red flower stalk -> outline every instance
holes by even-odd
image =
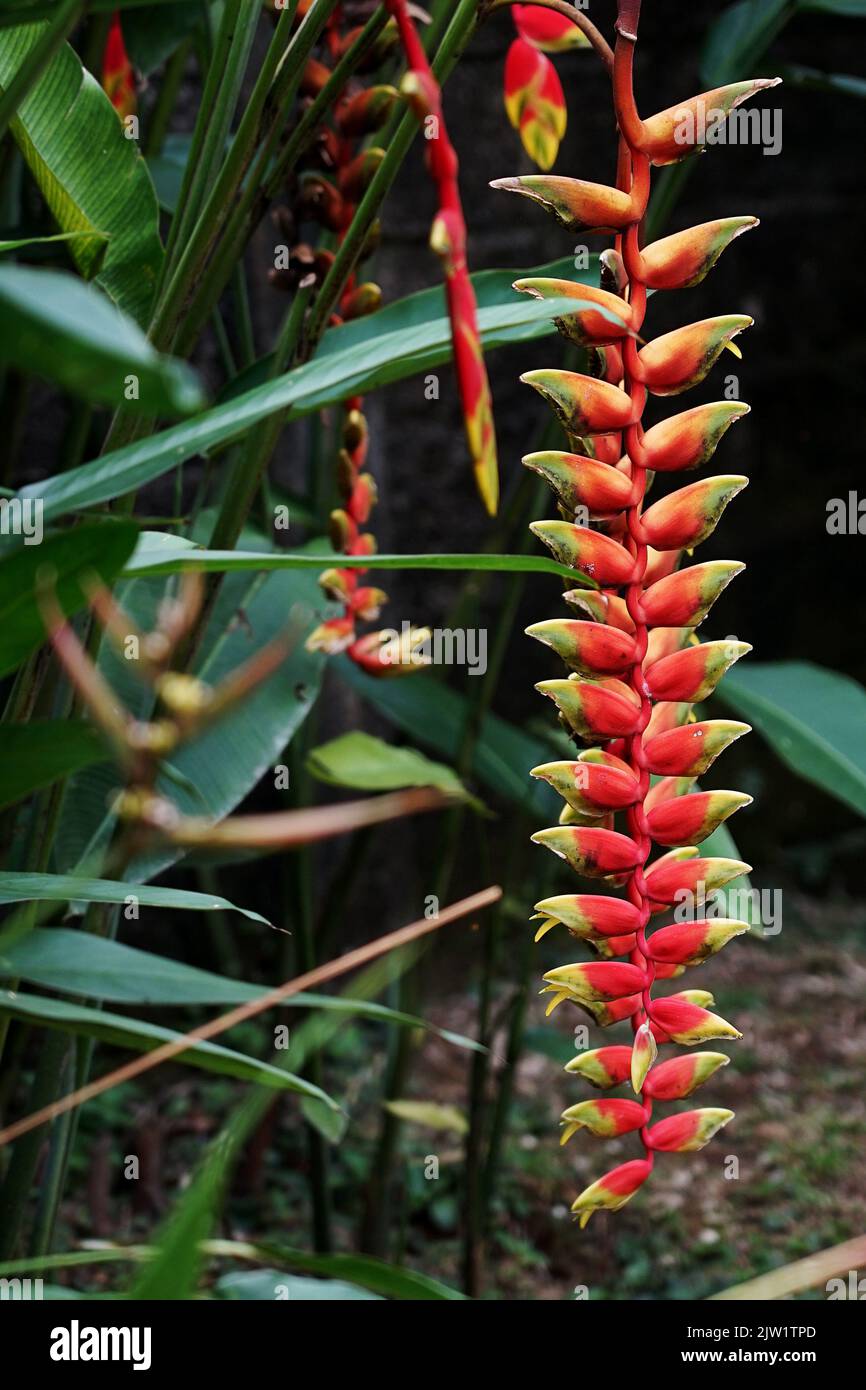
[[[725,430],[747,407],[718,403],[682,413],[644,433],[642,421],[648,394],[677,394],[702,380],[733,335],[752,322],[741,315],[705,320],[641,345],[648,287],[677,289],[699,282],[734,236],[756,224],[753,218],[724,219],[643,246],[643,222],[650,190],[650,168],[695,154],[697,123],[675,125],[677,114],[703,107],[725,111],[770,82],[737,83],[643,121],[634,102],[632,73],[640,0],[621,0],[613,72],[614,99],[620,136],[616,188],[545,176],[501,180],[495,185],[531,197],[572,228],[615,231],[615,249],[604,254],[603,292],[577,287],[575,315],[558,325],[568,338],[590,344],[600,360],[598,378],[566,371],[532,371],[523,377],[552,405],[570,437],[574,451],[530,455],[524,462],[552,485],[563,518],[531,527],[558,559],[580,572],[565,599],[577,616],[535,624],[528,633],[553,648],[572,670],[568,678],[542,681],[537,689],[555,701],[567,731],[586,748],[575,759],[534,768],[566,801],[559,825],[532,837],[562,857],[578,874],[607,880],[625,890],[624,898],[566,894],[538,903],[539,935],[560,924],[603,957],[599,963],[564,965],[544,975],[552,1009],[565,1000],[578,1004],[603,1026],[628,1018],[633,1032],[632,1047],[606,1047],[576,1058],[566,1069],[605,1089],[629,1080],[638,1100],[578,1103],[563,1114],[564,1140],[582,1126],[602,1136],[638,1132],[644,1157],[623,1164],[590,1186],[572,1205],[583,1226],[596,1208],[619,1209],[649,1177],[656,1153],[697,1150],[733,1115],[728,1109],[694,1109],[651,1124],[653,1102],[682,1099],[729,1059],[719,1053],[697,1053],[655,1066],[659,1046],[741,1036],[708,1008],[713,996],[694,989],[654,998],[655,981],[680,975],[748,928],[745,922],[704,918],[648,932],[652,917],[687,896],[710,893],[749,868],[737,861],[700,857],[697,845],[749,798],[735,792],[693,790],[695,779],[749,726],[721,719],[693,723],[692,705],[710,694],[728,666],[749,649],[735,640],[699,643],[695,630],[741,564],[724,560],[678,569],[683,554],[709,535],[746,478],[716,477],[676,490],[644,511],[649,475],[695,467],[709,459]],[[530,280],[517,287],[541,297],[563,294],[562,281]],[[578,506],[596,527],[573,524]],[[622,326],[607,322],[596,306],[617,314]],[[650,864],[654,844],[668,850]]]
[[[465,428],[478,491],[490,516],[497,513],[499,487],[496,445],[491,395],[478,332],[476,302],[466,260],[466,227],[458,185],[458,157],[446,130],[440,90],[409,12],[407,0],[385,0],[385,5],[397,23],[409,70],[400,86],[422,123],[428,142],[426,162],[438,190],[439,208],[431,230],[430,244],[443,263],[447,303],[452,332],[454,359],[463,411]]]
[[[108,33],[103,59],[101,85],[121,119],[135,113],[137,105],[135,80],[132,66],[125,47],[119,14],[116,10],[112,17]]]

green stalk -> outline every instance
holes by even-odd
[[[5,134],[20,105],[37,82],[85,10],[86,0],[60,0],[56,11],[47,28],[34,45],[0,97],[0,141]]]
[[[162,152],[185,72],[188,59],[193,49],[193,41],[191,37],[181,43],[167,63],[160,85],[158,96],[149,117],[143,152],[148,157],[158,156]]]
[[[213,186],[218,168],[222,160],[261,12],[260,0],[235,0],[234,4],[225,4],[208,69],[179,198],[166,249],[166,264],[171,268],[178,247],[186,244],[204,202]]]
[[[246,200],[235,208],[220,243],[206,268],[185,319],[175,348],[180,355],[186,355],[230,278],[232,267],[241,255],[254,227],[260,219],[266,203],[276,196],[286,177],[306,148],[336,98],[368,52],[387,21],[387,15],[382,8],[374,13],[355,42],[337,64],[327,82],[301,117],[283,149],[277,153],[263,185],[257,192],[254,200]]]
[[[408,111],[401,120],[387,149],[386,154],[363,197],[326,277],[311,313],[305,336],[305,359],[312,355],[349,278],[354,269],[370,229],[419,129],[417,117]],[[432,65],[434,74],[441,85],[451,72],[471,37],[477,20],[477,0],[461,0]]]

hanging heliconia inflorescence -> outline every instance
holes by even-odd
[[[567,107],[560,77],[548,54],[589,46],[588,38],[568,18],[554,11],[527,4],[514,4],[511,9],[517,35],[509,47],[504,70],[504,99],[506,112],[512,125],[519,133],[524,149],[537,166],[547,171],[554,163],[567,126]]]
[[[122,121],[137,111],[137,97],[135,75],[126,49],[119,12],[115,10],[110,21],[102,63],[101,84]]]
[[[720,560],[678,568],[681,558],[712,533],[727,504],[746,484],[744,476],[717,476],[682,487],[643,510],[648,480],[706,464],[727,428],[749,408],[733,401],[698,406],[644,431],[641,423],[648,394],[675,395],[702,381],[722,351],[752,320],[740,314],[707,319],[643,343],[647,291],[687,288],[701,281],[733,238],[757,224],[755,217],[727,217],[642,245],[652,165],[668,165],[701,151],[707,129],[771,80],[744,81],[704,94],[642,121],[633,95],[633,63],[641,0],[620,0],[612,78],[620,144],[616,188],[563,177],[536,175],[498,180],[493,186],[527,196],[555,214],[571,231],[615,233],[615,248],[602,253],[602,289],[541,278],[518,281],[516,288],[539,297],[570,295],[582,303],[559,326],[568,338],[594,350],[600,367],[595,377],[562,370],[529,371],[522,379],[549,401],[569,436],[574,452],[536,452],[523,461],[552,485],[563,519],[536,522],[531,528],[561,562],[578,572],[565,600],[577,616],[537,622],[527,631],[562,657],[572,674],[537,686],[556,704],[564,727],[585,748],[574,761],[550,762],[532,772],[552,785],[566,803],[559,825],[532,836],[583,875],[623,887],[624,897],[565,893],[536,903],[541,935],[557,924],[594,948],[602,961],[562,965],[543,976],[553,1002],[577,1003],[602,1026],[628,1019],[633,1031],[633,1045],[604,1047],[577,1056],[566,1070],[604,1090],[629,1082],[636,1098],[585,1100],[565,1110],[563,1142],[581,1126],[602,1137],[636,1133],[644,1154],[612,1169],[577,1197],[572,1209],[583,1225],[597,1208],[619,1209],[649,1177],[656,1153],[698,1150],[732,1115],[726,1108],[695,1108],[652,1122],[653,1103],[684,1099],[729,1060],[723,1053],[701,1051],[656,1064],[658,1046],[740,1037],[735,1027],[708,1010],[713,996],[699,989],[654,998],[653,983],[680,975],[748,929],[745,922],[707,917],[705,897],[749,869],[737,860],[701,856],[698,844],[750,798],[738,792],[693,790],[696,780],[749,726],[721,719],[694,722],[693,705],[709,696],[728,667],[750,648],[733,639],[700,643],[695,631],[742,564]],[[647,932],[654,915],[690,901],[695,919]],[[649,863],[655,845],[666,851]]]

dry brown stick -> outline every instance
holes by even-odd
[[[291,996],[321,985],[386,953],[408,944],[448,923],[490,906],[501,898],[502,888],[495,884],[440,911],[436,917],[420,919],[289,981],[256,1000],[248,1002],[202,1025],[179,1038],[141,1056],[16,1122],[0,1131],[0,1147],[70,1111],[109,1089],[130,1080],[186,1051],[191,1043],[210,1039],[246,1020],[281,1003]]]

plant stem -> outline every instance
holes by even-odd
[[[162,152],[185,72],[188,59],[193,49],[193,41],[191,37],[181,43],[169,60],[161,81],[158,96],[150,115],[144,145],[144,154],[149,157],[159,156]]]

